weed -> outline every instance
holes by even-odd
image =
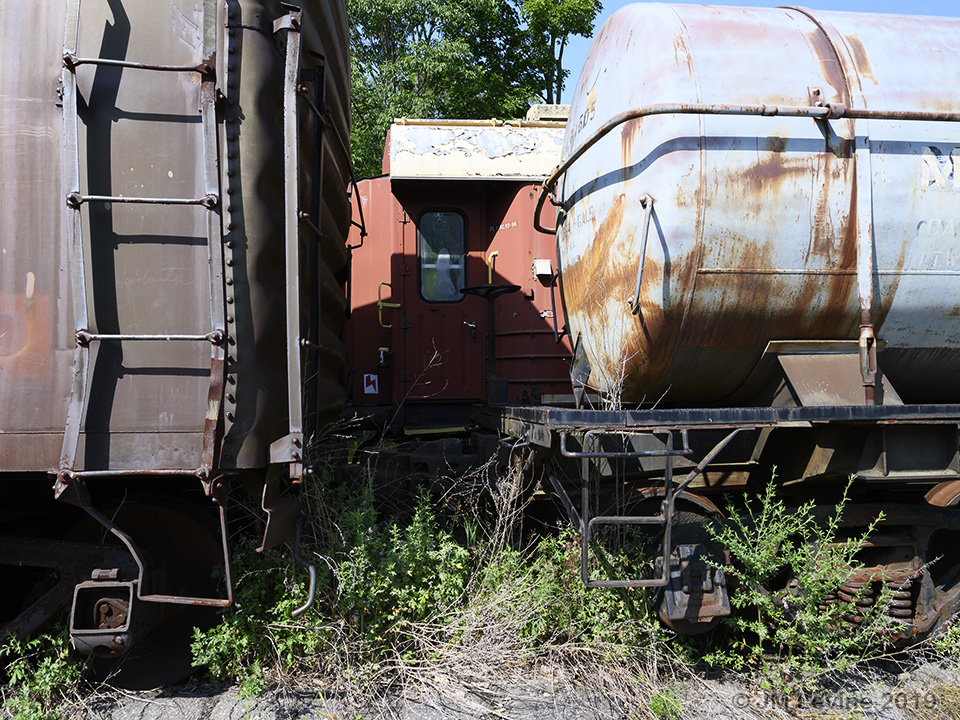
[[[681,702],[670,689],[664,689],[654,694],[650,699],[650,710],[652,714],[659,718],[663,718],[666,720],[678,720],[682,715],[683,706]]]
[[[72,700],[82,673],[82,664],[72,657],[65,628],[61,627],[22,641],[10,636],[0,650],[0,657],[10,660],[6,665],[8,688],[3,697],[3,708],[19,720],[54,720],[61,717],[63,705]]]
[[[302,594],[302,577],[279,552],[257,553],[243,542],[235,555],[236,601],[218,627],[194,635],[194,662],[216,676],[239,682],[242,693],[254,693],[287,677],[333,677],[368,698],[378,688],[419,694],[425,682],[437,691],[464,678],[501,682],[534,663],[549,662],[581,681],[609,689],[609,697],[628,697],[623,706],[647,706],[648,690],[637,678],[657,677],[658,649],[664,636],[643,593],[586,589],[579,577],[579,540],[571,529],[542,537],[525,546],[519,541],[525,496],[518,472],[501,474],[491,482],[489,467],[460,480],[458,493],[469,487],[476,497],[438,499],[421,492],[411,516],[387,517],[377,505],[369,479],[353,485],[337,484],[329,475],[301,497],[315,521],[305,528],[301,552],[319,567],[316,609],[294,621],[288,613]],[[466,542],[459,544],[438,519],[438,508]],[[625,564],[626,559],[612,553],[610,562]],[[459,508],[451,519],[451,504]],[[510,683],[526,681],[522,674]]]
[[[817,518],[812,501],[790,511],[777,496],[773,479],[756,502],[747,501],[742,514],[729,505],[729,520],[712,522],[707,528],[712,537],[730,550],[734,564],[725,571],[738,584],[730,599],[735,615],[726,621],[730,631],[726,647],[717,647],[706,655],[707,662],[740,670],[759,670],[770,688],[779,690],[802,685],[806,676],[825,669],[842,669],[885,647],[891,620],[884,612],[887,604],[882,596],[870,609],[857,608],[858,597],[845,600],[836,596],[837,589],[842,586],[856,566],[855,556],[883,516],[878,516],[858,538],[840,538],[840,523],[847,500],[848,486],[832,514],[824,521]],[[854,615],[863,618],[857,627],[844,619]]]

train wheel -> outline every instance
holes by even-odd
[[[131,535],[139,548],[164,575],[162,587],[153,587],[152,592],[195,597],[221,597],[222,589],[216,576],[223,565],[222,543],[208,516],[196,506],[172,498],[151,497],[136,501],[127,501],[108,515],[118,527]],[[171,684],[189,676],[193,671],[190,643],[194,628],[208,629],[218,620],[215,610],[205,607],[139,602],[138,609],[143,612],[158,611],[159,618],[154,627],[131,649],[118,658],[93,658],[91,664],[93,678],[130,690],[149,689]],[[76,530],[73,539],[94,540],[119,544],[118,539],[92,520]]]

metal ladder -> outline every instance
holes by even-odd
[[[138,565],[137,599],[150,602],[225,607],[232,603],[233,593],[223,484],[212,477],[217,426],[221,412],[225,365],[224,294],[220,227],[215,65],[217,20],[217,0],[203,0],[203,35],[202,62],[193,66],[152,64],[77,55],[81,0],[68,0],[61,81],[63,116],[63,190],[68,212],[66,231],[76,328],[72,387],[57,478],[54,488],[56,497],[81,507],[123,543]],[[199,206],[207,215],[207,261],[209,269],[211,330],[203,335],[170,334],[104,334],[90,331],[90,309],[94,300],[86,281],[88,260],[84,252],[81,211],[84,204],[94,202]],[[200,76],[200,106],[204,163],[204,196],[195,198],[167,198],[85,195],[80,192],[77,68],[84,65],[109,66],[140,72],[195,73]],[[76,469],[80,434],[88,408],[92,344],[112,341],[133,342],[165,341],[209,344],[211,351],[210,379],[200,460],[197,468]],[[205,491],[218,504],[225,573],[226,598],[207,598],[164,595],[145,592],[146,559],[132,538],[92,505],[84,479],[126,476],[132,474],[160,476],[196,476],[203,482]]]
[[[222,251],[220,247],[219,184],[217,164],[217,139],[215,58],[217,9],[215,0],[203,0],[203,61],[194,66],[152,64],[77,55],[81,0],[71,0],[68,4],[61,79],[63,98],[63,130],[62,137],[65,199],[68,210],[66,230],[76,327],[73,378],[56,488],[58,497],[71,482],[85,478],[121,476],[136,472],[158,475],[193,475],[204,481],[208,496],[212,491],[210,476],[214,461],[215,435],[220,414],[224,377],[224,328]],[[85,256],[81,214],[82,205],[90,202],[131,203],[158,205],[195,205],[207,213],[207,260],[209,268],[211,331],[201,335],[169,334],[103,334],[90,331],[90,308],[94,301],[86,280],[88,260]],[[204,196],[195,198],[169,198],[86,195],[80,192],[77,70],[82,65],[109,66],[143,72],[195,73],[200,76],[200,106],[204,163]],[[207,343],[211,349],[211,370],[200,462],[195,469],[162,468],[96,469],[76,470],[80,435],[88,407],[91,369],[91,344],[110,341],[137,342],[158,341]]]
[[[610,588],[658,588],[667,586],[670,581],[671,556],[675,549],[672,540],[676,499],[728,444],[739,433],[753,428],[739,427],[731,430],[720,442],[715,445],[678,486],[674,481],[674,457],[691,454],[688,429],[657,429],[641,431],[600,429],[592,429],[585,432],[581,441],[581,451],[571,450],[568,446],[569,432],[561,432],[560,448],[562,456],[581,460],[581,504],[579,514],[560,482],[552,475],[550,479],[569,516],[579,531],[581,542],[581,577],[587,587]],[[665,458],[664,479],[664,494],[659,513],[652,515],[607,515],[591,516],[591,471],[595,460],[651,458],[661,457]],[[654,526],[662,528],[662,546],[658,566],[659,571],[655,577],[638,579],[590,579],[589,550],[595,528],[600,525]],[[613,435],[622,438],[637,434],[664,436],[664,449],[620,452],[603,450],[600,443],[603,437]],[[680,431],[682,447],[674,448],[674,434]]]

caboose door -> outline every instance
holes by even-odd
[[[481,205],[478,194],[472,199],[459,194],[455,197],[443,192],[424,192],[423,183],[418,183],[416,199],[429,198],[430,204],[419,201],[403,202],[402,237],[403,314],[401,329],[403,346],[400,395],[409,399],[463,401],[474,401],[482,398],[485,319],[483,299],[460,292],[465,288],[485,281],[480,249],[481,237]]]

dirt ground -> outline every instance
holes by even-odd
[[[105,690],[68,714],[81,720],[377,720],[462,720],[484,718],[508,718],[514,720],[627,720],[662,717],[666,720],[761,720],[793,718],[812,720],[960,720],[960,670],[954,665],[925,663],[906,669],[891,662],[858,669],[827,683],[828,689],[802,697],[778,698],[742,682],[695,677],[665,685],[655,694],[659,696],[645,707],[629,707],[586,682],[573,682],[561,672],[539,671],[474,682],[451,683],[448,679],[426,678],[420,687],[385,697],[348,696],[325,688],[274,689],[257,698],[240,698],[237,689],[193,681],[167,690],[139,693]]]

